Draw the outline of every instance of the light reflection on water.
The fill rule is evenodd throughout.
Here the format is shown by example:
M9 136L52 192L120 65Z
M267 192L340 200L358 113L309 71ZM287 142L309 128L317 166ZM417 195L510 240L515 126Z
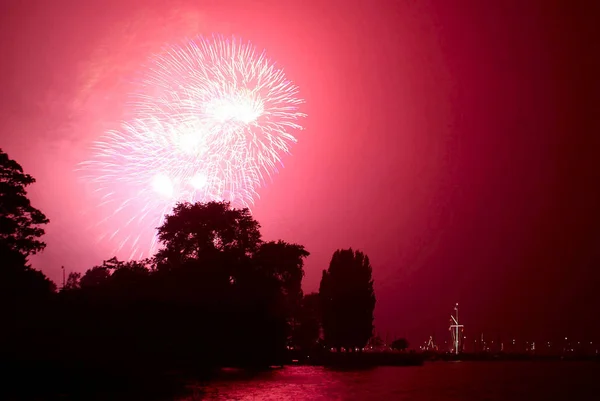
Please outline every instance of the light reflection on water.
M239 376L213 381L207 384L195 386L195 394L179 400L183 401L212 400L355 400L412 400L416 401L453 400L467 401L484 400L600 400L600 364L594 363L560 362L436 362L420 367L383 367L359 371L335 371L319 367L297 366L250 376Z

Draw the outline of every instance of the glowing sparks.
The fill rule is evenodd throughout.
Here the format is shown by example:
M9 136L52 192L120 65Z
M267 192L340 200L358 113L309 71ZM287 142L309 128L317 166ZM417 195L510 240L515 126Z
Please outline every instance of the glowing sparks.
M304 116L298 109L303 100L297 98L297 87L287 80L282 70L277 69L266 57L249 44L217 37L212 39L197 38L183 47L174 47L152 58L148 69L134 98L131 120L123 123L120 130L105 134L93 147L93 157L82 165L88 179L104 195L102 200L114 206L109 218L114 217L117 230L108 235L121 238L119 247L131 247L131 258L153 253L154 233L162 218L179 201L227 200L238 206L249 207L252 203L260 186L275 170L280 158L297 139L289 132L301 128L297 120ZM147 235L151 240L144 244Z
M152 182L152 186L155 191L159 194L164 196L170 199L173 195L173 186L170 178L165 174L157 174L154 178Z

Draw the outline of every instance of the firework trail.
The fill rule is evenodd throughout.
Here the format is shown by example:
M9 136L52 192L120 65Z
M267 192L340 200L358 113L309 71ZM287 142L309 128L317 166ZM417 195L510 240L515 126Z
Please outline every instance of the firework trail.
M118 243L117 251L128 250L130 258L149 256L155 251L155 230L162 222L162 218L180 201L226 200L238 207L251 206L259 188L276 170L282 155L287 153L296 139L290 132L300 128L299 119L304 116L298 109L303 100L297 98L298 90L273 63L251 45L237 40L215 37L211 39L198 38L181 47L174 47L152 58L131 103L131 120L123 122L120 130L106 133L92 146L92 158L80 165L87 179L101 196L101 206L109 206L110 212L102 222L113 221L118 229L107 230L106 236Z

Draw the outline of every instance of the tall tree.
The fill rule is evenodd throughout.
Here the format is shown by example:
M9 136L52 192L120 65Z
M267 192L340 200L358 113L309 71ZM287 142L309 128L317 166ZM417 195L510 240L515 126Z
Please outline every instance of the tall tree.
M297 323L293 333L293 344L304 350L310 350L315 348L319 339L321 323L320 322L320 317L319 294L314 292L306 295L302 298L300 310L297 315Z
M281 288L288 312L293 316L296 310L300 305L303 295L301 287L301 283L304 276L304 259L310 255L302 245L292 244L281 240L262 243L253 256L253 260L258 268L263 270L265 274L276 279Z
M302 245L292 244L280 240L262 243L253 256L253 264L260 275L272 279L278 288L281 300L279 303L280 313L286 318L288 339L293 342L293 335L297 322L298 314L303 294L301 284L304 273L303 267L305 259L309 254Z
M44 233L43 225L49 222L45 215L39 210L33 207L27 197L26 187L34 183L35 179L31 175L24 173L20 164L9 158L7 154L0 149L0 241L2 245L3 251L16 251L26 257L44 249L45 243L39 239Z
M364 347L372 336L373 328L373 314L376 300L373 288L372 268L368 257L361 252L348 249L346 250L338 250L334 253L328 269L323 271L319 292L320 302L322 310L322 323L326 344L331 347L352 349L356 347L360 348Z
M287 299L296 297L301 292L299 284L303 274L302 266L304 255L308 254L302 247L282 242L264 244L261 239L260 226L247 209L233 209L228 202L191 203L178 204L158 230L158 237L163 245L155 257L157 281L169 299L191 309L187 315L204 316L204 325L187 328L187 334L195 336L213 336L214 344L228 345L221 351L234 359L251 360L272 359L285 351ZM206 327L214 327L214 331L207 331Z
M2 330L0 330L0 354L9 359L8 355L14 355L25 360L30 356L35 356L44 351L43 341L31 341L32 332L41 338L47 338L44 331L49 324L49 317L52 313L51 300L56 290L56 285L41 272L31 268L28 263L28 257L42 250L46 245L39 239L44 233L42 226L49 221L42 212L32 206L27 196L26 187L35 182L34 178L24 172L21 166L0 149L0 314L2 321Z
M0 149L0 294L0 298L12 301L0 302L0 306L8 306L14 311L25 302L33 302L40 297L45 297L54 292L57 286L41 272L33 269L27 263L27 257L44 249L45 245L39 238L45 233L42 226L49 221L42 212L32 206L27 196L26 187L35 182L33 177L25 173L19 163L9 158L7 154ZM21 301L14 301L19 297Z
M225 252L229 255L238 257L247 256L256 251L261 243L260 226L258 222L253 219L248 209L231 209L229 202L210 202L206 203L181 203L176 206L172 214L167 215L162 226L158 228L158 237L164 247L157 253L156 258L159 265L164 265L167 260L171 264L181 264L191 260L206 259Z

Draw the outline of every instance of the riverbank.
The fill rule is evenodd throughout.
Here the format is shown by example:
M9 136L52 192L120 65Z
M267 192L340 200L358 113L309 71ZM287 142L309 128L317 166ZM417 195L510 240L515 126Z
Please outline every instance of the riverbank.
M422 365L425 359L424 354L397 352L324 352L306 356L298 353L292 355L288 360L293 365L301 365L341 367L346 367L350 368L359 367L390 366L418 366Z
M448 353L422 353L423 357L426 361L512 361L596 361L600 361L600 355L545 355L526 353L462 353L458 354Z
M344 367L352 368L357 367L396 366L421 366L424 362L447 361L483 361L487 362L516 361L600 361L600 355L544 355L525 353L462 353L458 354L448 353L424 353L386 351L384 352L341 352L325 352L308 355L291 352L288 356L286 364L291 365L298 365Z

